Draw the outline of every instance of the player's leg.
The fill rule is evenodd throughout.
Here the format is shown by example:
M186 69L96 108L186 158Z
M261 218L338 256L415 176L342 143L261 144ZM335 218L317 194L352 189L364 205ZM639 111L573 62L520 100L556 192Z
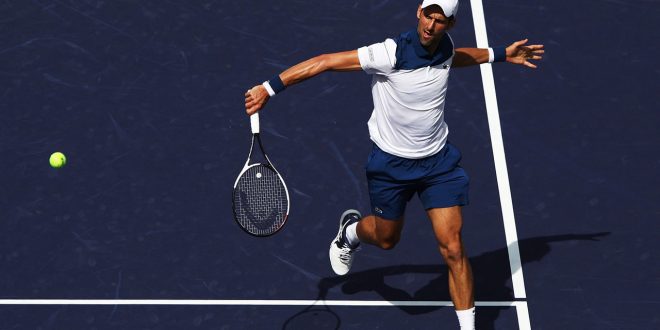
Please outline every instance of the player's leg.
M426 211L431 221L439 250L449 269L449 289L452 300L457 310L465 310L474 307L474 301L473 278L471 267L465 251L461 235L462 223L461 206L455 206L446 208L434 208Z
M399 180L400 176L409 174L405 172L411 167L406 163L411 161L388 154L374 146L366 168L370 199L372 206L372 212L378 215L369 215L363 218L357 210L348 210L341 216L338 234L330 245L329 255L333 271L339 275L344 275L349 271L354 258L354 254L357 250L361 242L377 246L384 249L391 249L398 243L403 226L403 216L406 205L416 190L406 182L410 180Z
M427 160L428 162L429 173L419 191L420 198L432 223L433 229L438 243L438 247L449 268L449 287L452 300L455 306L461 329L473 330L475 316L472 271L463 244L461 233L463 221L461 211L461 207L468 204L469 176L459 165L461 154L455 147L448 143L442 151Z

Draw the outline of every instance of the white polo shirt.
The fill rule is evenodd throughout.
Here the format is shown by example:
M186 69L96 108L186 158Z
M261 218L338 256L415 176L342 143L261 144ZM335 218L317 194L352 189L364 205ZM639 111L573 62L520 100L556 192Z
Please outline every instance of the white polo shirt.
M398 37L358 49L359 60L363 71L373 75L372 92L374 108L368 123L371 140L383 151L403 158L416 159L430 156L440 151L447 141L448 127L444 120L444 109L449 73L454 53L454 47L450 36L446 34L434 54L429 54L421 45L416 29L403 33Z

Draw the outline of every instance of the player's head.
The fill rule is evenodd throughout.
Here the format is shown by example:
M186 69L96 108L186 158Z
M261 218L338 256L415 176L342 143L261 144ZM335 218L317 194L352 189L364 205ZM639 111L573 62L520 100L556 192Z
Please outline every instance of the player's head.
M417 16L419 20L417 31L419 35L419 39L423 46L432 46L438 43L447 30L453 27L455 23L455 18L458 7L458 0L425 0L418 6Z

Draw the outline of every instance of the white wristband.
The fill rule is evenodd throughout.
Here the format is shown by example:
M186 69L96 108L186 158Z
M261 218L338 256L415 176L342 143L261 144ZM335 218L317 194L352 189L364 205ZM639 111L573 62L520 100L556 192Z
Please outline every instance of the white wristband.
M272 96L276 95L275 91L273 90L268 81L265 81L262 85L264 86L268 93L270 97L274 97Z
M494 61L494 52L492 48L488 48L489 57L488 62L489 63L493 63Z

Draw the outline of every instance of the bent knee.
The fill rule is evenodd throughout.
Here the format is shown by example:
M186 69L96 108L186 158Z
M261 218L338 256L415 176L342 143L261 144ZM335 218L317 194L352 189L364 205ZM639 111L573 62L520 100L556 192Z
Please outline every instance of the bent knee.
M403 222L403 218L396 221L388 220L382 218L376 217L375 228L375 234L377 243L376 245L382 249L386 250L390 250L394 248L398 243L400 239Z
M384 237L378 240L378 246L382 249L386 250L390 250L394 248L398 243L401 237L397 236L387 236L389 237Z

